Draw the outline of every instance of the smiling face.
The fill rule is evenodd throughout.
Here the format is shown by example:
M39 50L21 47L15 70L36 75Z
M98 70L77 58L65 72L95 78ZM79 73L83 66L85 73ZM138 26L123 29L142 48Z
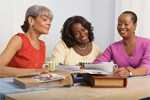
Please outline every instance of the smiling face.
M33 29L36 33L41 34L48 34L51 24L52 18L49 17L48 13L44 13L40 15L33 19L32 26Z
M76 40L78 44L85 44L89 42L89 34L87 29L83 27L80 23L76 23L72 25L71 29Z
M136 23L133 22L132 17L130 14L121 14L118 19L118 24L117 28L119 33L122 38L130 38L130 37L135 35Z

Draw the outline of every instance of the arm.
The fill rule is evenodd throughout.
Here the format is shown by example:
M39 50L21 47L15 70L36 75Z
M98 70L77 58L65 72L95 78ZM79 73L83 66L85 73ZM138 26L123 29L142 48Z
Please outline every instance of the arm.
M0 66L0 77L11 77L9 76L13 77L18 76L30 75L28 74L32 75L30 74L36 74L34 73L38 74L44 72L46 72L46 70L42 69L29 69L15 68L10 67L2 66L4 67Z
M104 52L105 53L100 54L94 61L95 65L96 63L105 62L109 62L111 59L112 52L111 47L110 45Z
M140 61L140 65L138 67L134 68L131 66L125 67L127 68L121 69L120 68L114 73L120 74L118 75L129 76L130 73L132 73L132 76L141 76L150 74L150 45L146 45L144 51L144 53Z
M145 66L141 66L137 68L129 67L127 67L128 73L128 75L130 71L132 74L132 76L138 76L147 75L147 68Z
M146 75L150 74L150 44L147 44L144 49L144 53L141 59L140 64L139 66L135 68L131 67L128 67L128 70L133 73L133 76L137 76Z
M139 68L134 68L130 66L128 67L121 67L117 69L116 70L114 73L115 75L124 76L128 76L126 77L131 76L138 76L147 75L147 68L143 66L137 67Z
M11 38L7 46L4 51L0 54L0 64L1 66L5 66L8 65L11 60L17 51L21 48L22 44L22 42L20 38L21 37L15 36Z

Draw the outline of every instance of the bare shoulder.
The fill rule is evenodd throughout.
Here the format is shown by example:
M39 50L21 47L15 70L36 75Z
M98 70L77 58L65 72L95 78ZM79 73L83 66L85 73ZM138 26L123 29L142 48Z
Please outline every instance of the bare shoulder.
M64 49L68 48L64 41L63 40L59 40L61 41L58 41L55 47L55 48L59 48Z
M92 47L98 50L100 50L100 47L94 42L92 42Z
M19 41L17 42L22 42L21 37L17 35L15 35L9 40L12 41L17 41L15 42Z
M16 53L16 52L20 50L22 46L22 39L18 36L16 35L12 37L9 41L6 48L4 50L0 55L0 65L8 65L8 64Z
M20 37L16 35L14 35L10 40L8 43L7 47L12 47L13 48L20 49L22 45L22 41L21 37Z

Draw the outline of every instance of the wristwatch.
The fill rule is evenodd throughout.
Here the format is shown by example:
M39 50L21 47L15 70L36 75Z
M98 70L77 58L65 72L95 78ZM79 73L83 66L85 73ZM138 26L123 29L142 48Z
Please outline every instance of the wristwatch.
M129 77L133 76L133 74L130 70L129 73Z
M129 77L133 76L133 73L127 68L126 68L129 73Z

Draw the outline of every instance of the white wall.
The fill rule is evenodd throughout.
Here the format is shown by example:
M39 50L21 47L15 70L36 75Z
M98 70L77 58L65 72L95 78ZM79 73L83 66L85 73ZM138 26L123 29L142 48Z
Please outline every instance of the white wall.
M95 33L95 40L96 42L100 47L102 51L114 40L114 31L115 27L114 24L115 26L114 22L115 24L114 16L115 4L114 0L92 0L92 15L94 27Z
M93 24L94 28L95 38L95 42L98 44L102 51L107 47L110 43L119 39L118 33L116 29L117 22L117 18L120 13L125 10L132 10L136 12L138 16L138 21L137 34L146 37L150 38L150 12L149 14L150 8L150 0L2 0L0 4L0 38L1 36L0 43L0 52L3 50L11 36L21 31L20 25L22 25L24 20L24 14L28 7L34 4L39 4L44 5L52 9L54 13L54 19L52 23L52 27L48 35L41 37L45 40L47 47L47 55L51 55L50 54L56 43L59 40L60 36L60 30L64 21L69 17L73 15L79 15L83 16L89 20Z
M6 43L10 37L10 36L12 33L14 29L14 16L13 18L14 13L10 10L14 9L12 0L11 1L7 0L5 2L1 2L0 5L0 51L2 51L6 44ZM9 6L9 10L8 8Z
M117 19L120 13L126 10L130 10L135 12L136 13L138 18L137 25L136 34L139 36L150 38L150 0L115 0L115 21L116 19L115 24L115 40L119 40L120 38L116 29L117 21Z

